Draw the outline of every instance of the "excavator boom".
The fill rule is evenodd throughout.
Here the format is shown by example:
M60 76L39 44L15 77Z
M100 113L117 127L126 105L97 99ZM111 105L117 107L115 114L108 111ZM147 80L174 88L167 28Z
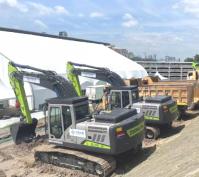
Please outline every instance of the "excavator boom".
M83 93L82 92L80 83L79 78L77 75L73 73L74 69L75 69L73 64L70 62L68 62L67 65L67 76L68 78L71 82L73 86L73 87L76 91L78 95L79 96L83 96Z

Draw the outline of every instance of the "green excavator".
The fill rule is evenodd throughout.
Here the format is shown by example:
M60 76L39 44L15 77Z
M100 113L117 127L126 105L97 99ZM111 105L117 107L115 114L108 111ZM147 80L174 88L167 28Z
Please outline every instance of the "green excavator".
M177 106L174 100L169 96L162 96L148 97L143 100L139 97L139 93L137 85L130 86L126 86L122 78L116 73L106 68L99 67L82 64L69 62L67 64L67 76L73 85L74 88L80 97L83 95L80 84L78 75L79 76L100 80L110 84L111 85L109 93L109 105L107 109L112 110L116 108L126 108L137 109L138 112L143 112L146 124L146 138L155 139L159 136L160 132L159 126L164 125L170 125L174 120L178 118L178 111Z
M131 109L119 108L111 111L93 115L89 113L88 98L84 96L79 96L71 84L63 77L54 72L40 69L24 65L17 64L10 61L8 66L10 82L16 96L19 101L23 119L20 123L16 124L11 127L11 134L15 143L18 144L24 142L31 141L36 135L37 119L31 118L29 109L23 84L26 82L44 87L54 91L58 96L55 98L49 98L46 102L48 107L47 114L48 139L49 144L41 145L34 149L35 151L35 159L46 163L50 163L58 166L82 170L94 174L101 176L106 176L113 172L116 167L116 163L115 156L128 152L128 151L140 149L144 136L144 117L142 113L137 113L137 109Z

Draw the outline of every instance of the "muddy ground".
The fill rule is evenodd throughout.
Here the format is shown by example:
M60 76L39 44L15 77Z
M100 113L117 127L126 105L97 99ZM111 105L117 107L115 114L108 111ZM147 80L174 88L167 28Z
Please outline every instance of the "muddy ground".
M143 176L150 177L198 177L199 175L199 121L198 112L193 112L186 116L185 120L179 122L175 122L172 128L168 130L162 129L162 134L158 140L154 141L145 140L143 144L143 150L136 155L130 154L132 155L127 154L118 158L117 161L117 169L111 176L129 176L139 177ZM65 169L60 167L56 167L52 165L42 164L34 161L33 151L34 147L44 143L42 139L36 142L37 143L24 144L16 146L10 141L0 144L0 177L33 177L37 176L52 177L62 177L66 176L75 177L85 177L87 176L92 177L94 176L83 172L76 170Z

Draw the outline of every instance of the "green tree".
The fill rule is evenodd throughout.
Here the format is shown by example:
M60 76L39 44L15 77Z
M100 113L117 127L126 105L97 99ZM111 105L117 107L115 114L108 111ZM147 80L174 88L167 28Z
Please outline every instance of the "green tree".
M195 62L199 63L199 54L196 54L194 57L194 62Z
M192 62L194 59L190 57L187 58L183 61L188 62Z

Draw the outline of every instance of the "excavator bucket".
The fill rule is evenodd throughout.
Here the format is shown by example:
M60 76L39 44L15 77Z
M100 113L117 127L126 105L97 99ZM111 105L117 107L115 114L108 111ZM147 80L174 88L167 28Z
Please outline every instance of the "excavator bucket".
M32 124L30 124L23 122L18 123L14 124L10 127L10 132L12 137L15 144L19 144L23 142L27 142L25 143L31 142L36 135L36 134L35 130L38 122L38 120L34 118L32 120Z

